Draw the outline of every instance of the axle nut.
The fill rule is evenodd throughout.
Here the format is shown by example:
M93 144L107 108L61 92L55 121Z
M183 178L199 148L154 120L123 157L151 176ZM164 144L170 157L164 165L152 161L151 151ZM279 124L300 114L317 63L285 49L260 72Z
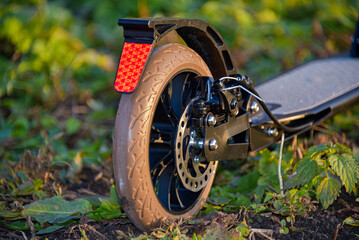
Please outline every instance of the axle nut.
M194 147L197 149L203 149L204 142L203 139L196 139L194 142Z
M193 159L194 164L195 163L198 163L199 161L199 157L197 156L196 155Z
M211 151L216 150L217 150L219 146L218 145L217 141L215 139L211 139L209 142L209 148Z

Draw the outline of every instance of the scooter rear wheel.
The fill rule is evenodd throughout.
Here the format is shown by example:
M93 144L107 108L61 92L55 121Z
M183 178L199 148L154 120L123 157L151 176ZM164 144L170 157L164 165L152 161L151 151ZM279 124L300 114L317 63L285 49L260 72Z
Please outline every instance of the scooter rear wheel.
M185 46L177 44L168 44L155 49L150 58L139 85L134 93L122 95L116 118L114 135L113 154L114 176L121 203L131 221L142 231L148 231L168 221L189 217L194 215L200 210L207 198L214 179L217 162L211 162L211 173L205 186L197 191L188 190L182 183L176 167L176 139L179 129L179 121L189 103L196 97L198 86L194 77L199 76L211 76L211 72L201 57L191 49ZM200 173L197 166L196 172ZM192 168L188 172L194 172ZM193 165L189 164L189 168Z

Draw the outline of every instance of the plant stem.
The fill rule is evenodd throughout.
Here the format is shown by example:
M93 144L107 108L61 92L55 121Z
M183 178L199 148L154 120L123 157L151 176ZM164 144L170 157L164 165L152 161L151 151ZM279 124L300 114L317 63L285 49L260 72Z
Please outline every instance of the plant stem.
M281 195L284 196L283 189L283 182L281 172L281 168L282 154L284 142L284 133L282 133L281 140L280 150L279 155L278 172L278 176L279 180L280 188Z

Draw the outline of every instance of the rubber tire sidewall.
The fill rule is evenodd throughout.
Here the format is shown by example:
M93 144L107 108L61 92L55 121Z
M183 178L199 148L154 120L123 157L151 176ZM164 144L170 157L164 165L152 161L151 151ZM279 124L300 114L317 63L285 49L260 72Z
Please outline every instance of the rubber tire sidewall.
M143 231L149 231L154 228L159 226L167 220L174 220L182 218L186 218L194 215L201 209L207 198L214 179L215 171L212 175L207 185L203 190L201 195L191 209L184 213L179 215L169 213L159 201L154 190L150 174L149 163L149 145L152 121L161 94L168 83L176 75L182 71L193 71L203 76L212 76L210 71L201 57L191 49L185 46L178 44L168 44L163 46L156 48L150 57L141 80L134 93L128 94L122 94L117 113L114 132L113 153L114 176L118 193L119 193L121 204L128 216L134 225Z

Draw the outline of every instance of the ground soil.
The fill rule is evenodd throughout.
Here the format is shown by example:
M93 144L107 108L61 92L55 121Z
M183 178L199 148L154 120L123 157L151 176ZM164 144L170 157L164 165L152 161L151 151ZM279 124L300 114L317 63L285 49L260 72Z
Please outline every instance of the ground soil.
M228 232L232 227L237 225L245 219L251 231L251 238L256 239L359 239L359 227L355 227L342 224L345 218L351 216L356 216L359 220L359 204L355 200L355 196L346 194L344 188L342 193L335 203L326 210L324 210L318 205L317 209L306 217L297 216L293 227L288 234L282 234L279 232L281 226L280 221L286 217L270 213L256 215L247 211L241 211L233 213L227 213L219 212L199 218L192 219L191 223L173 223L181 229L181 233L187 235L191 240L193 233L200 234L204 234L209 229L221 228ZM85 218L81 219L79 223L68 227L47 235L36 236L35 239L81 239L84 231L88 239L127 239L139 236L144 234L139 230L125 217L119 219L102 221L95 221ZM104 177L100 178L101 170L96 170L84 168L80 176L80 182L69 186L67 190L71 195L82 196L87 193L102 195L108 193L112 182ZM0 239L31 239L31 232L13 231L0 227Z

